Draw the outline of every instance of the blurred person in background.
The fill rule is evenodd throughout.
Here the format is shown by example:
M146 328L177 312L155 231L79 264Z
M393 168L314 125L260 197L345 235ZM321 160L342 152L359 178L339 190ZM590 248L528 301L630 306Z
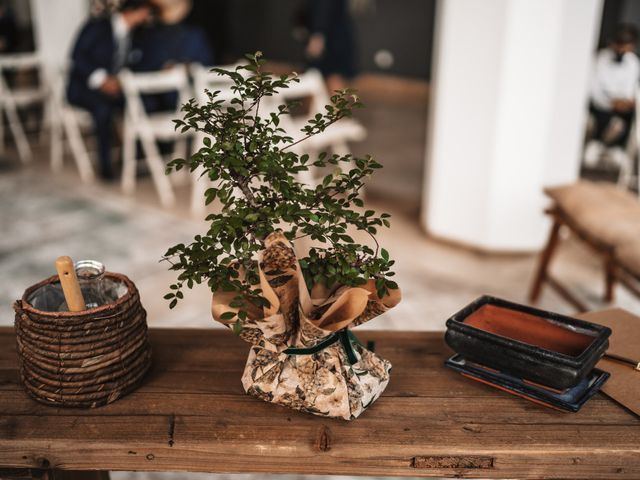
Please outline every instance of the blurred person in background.
M6 0L0 0L0 53L7 53L14 52L16 48L17 38L17 25L13 13L8 5Z
M630 24L622 24L617 27L616 33L609 46L598 53L591 85L590 98L590 112L594 121L593 133L585 148L584 162L586 166L593 167L597 165L605 151L614 163L620 165L626 157L623 150L626 146L635 112L635 98L640 78L640 61L636 54L637 28Z
M153 0L159 12L159 21L150 28L146 29L140 38L140 44L143 54L141 61L135 69L143 71L157 71L178 64L184 64L197 63L208 66L213 64L213 56L206 33L199 27L188 24L184 21L192 10L192 0Z
M356 65L355 30L349 7L349 0L308 0L302 21L306 23L309 34L305 52L311 68L317 68L325 77L328 89L332 92L336 90L346 88L348 82L354 78L357 72Z
M140 57L132 48L132 36L135 30L151 18L155 8L150 0L125 0L115 13L107 17L89 20L80 31L72 51L72 63L67 88L68 101L74 105L89 111L93 119L95 132L98 140L100 174L103 179L110 180L114 178L111 156L113 117L115 110L121 108L123 103L121 88L116 74L125 67L130 68Z
M203 30L198 27L186 24L184 21L192 9L192 0L153 0L158 10L158 21L148 28L141 31L138 44L142 53L140 62L135 66L134 71L158 71L178 65L188 65L192 63L197 63L207 66L213 65L213 55L208 43L208 39ZM153 113L168 111L175 111L178 105L178 92L166 92L164 93L144 95L142 99L146 112ZM173 142L166 142L162 141L157 143L161 153L166 154L173 152Z

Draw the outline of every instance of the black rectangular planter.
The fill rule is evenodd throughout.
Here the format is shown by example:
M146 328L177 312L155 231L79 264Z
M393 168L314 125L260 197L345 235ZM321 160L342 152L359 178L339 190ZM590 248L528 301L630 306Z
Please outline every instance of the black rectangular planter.
M589 374L608 347L609 328L563 315L538 309L488 296L482 296L447 320L446 343L457 353L469 360L513 375L557 389L566 389L574 386Z

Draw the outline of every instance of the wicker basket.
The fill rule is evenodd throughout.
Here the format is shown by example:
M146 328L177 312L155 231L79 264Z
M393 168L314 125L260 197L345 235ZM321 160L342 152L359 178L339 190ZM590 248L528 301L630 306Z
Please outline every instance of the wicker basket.
M26 301L34 291L46 285L58 282L58 276L53 276L27 289L21 299L15 302L15 326L22 381L28 393L39 402L57 406L93 408L110 403L132 391L140 385L151 364L151 351L147 336L146 312L140 302L139 294L134 284L124 275L107 272L104 276L127 285L127 292L111 304L80 312L49 312L36 309Z

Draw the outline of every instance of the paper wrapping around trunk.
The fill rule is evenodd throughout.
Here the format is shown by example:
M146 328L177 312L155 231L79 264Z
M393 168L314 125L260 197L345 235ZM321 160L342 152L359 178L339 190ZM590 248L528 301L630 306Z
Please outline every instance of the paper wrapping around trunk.
M253 345L242 378L242 382L246 392L264 400L318 415L348 419L356 418L379 397L388 384L391 364L358 343L348 331L350 327L362 324L396 305L401 297L399 289L382 298L378 297L373 279L360 288L343 287L328 291L320 287L315 287L310 295L305 283L293 247L280 232L275 232L265 240L265 249L259 257L260 286L263 296L269 300L270 306L263 309L253 308L243 324L239 336ZM236 322L220 320L223 313L238 310L228 305L237 294L233 292L218 292L213 295L212 312L214 319L228 326Z

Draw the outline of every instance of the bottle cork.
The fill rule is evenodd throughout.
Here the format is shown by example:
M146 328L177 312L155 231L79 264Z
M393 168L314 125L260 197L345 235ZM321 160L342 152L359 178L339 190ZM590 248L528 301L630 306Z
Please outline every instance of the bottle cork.
M61 256L56 259L55 265L69 311L76 312L86 310L86 306L76 274L72 259L68 256Z

